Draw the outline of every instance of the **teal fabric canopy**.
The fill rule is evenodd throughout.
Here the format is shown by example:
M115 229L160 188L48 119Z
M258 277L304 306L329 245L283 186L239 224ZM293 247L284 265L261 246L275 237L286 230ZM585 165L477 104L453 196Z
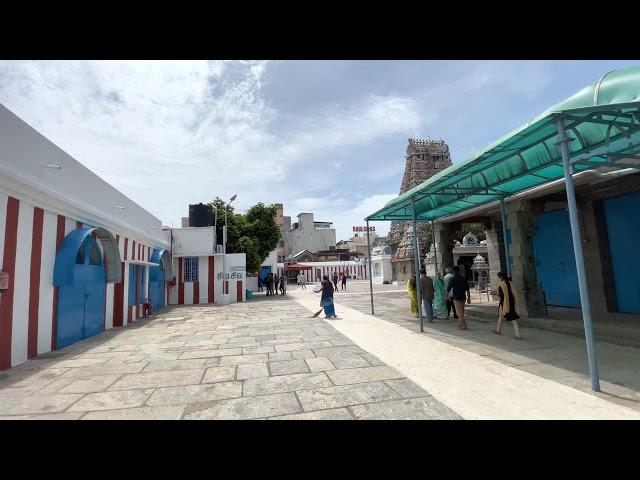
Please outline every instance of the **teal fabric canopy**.
M640 119L640 66L608 73L594 84L584 88L569 98L551 107L530 121L485 147L476 154L438 173L422 183L387 203L383 208L367 216L364 220L412 220L414 202L417 220L433 220L454 214L563 178L564 174L560 152L556 144L559 140L557 121L563 121L568 136L572 139L570 146L570 158L575 172L605 166L616 168L640 168Z

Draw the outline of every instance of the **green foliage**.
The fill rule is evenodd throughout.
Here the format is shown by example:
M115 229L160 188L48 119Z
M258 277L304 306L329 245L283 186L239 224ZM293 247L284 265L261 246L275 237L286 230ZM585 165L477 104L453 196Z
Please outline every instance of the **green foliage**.
M280 231L275 221L275 206L266 206L261 202L250 208L245 215L235 213L232 206L228 207L227 216L227 253L246 253L246 267L248 272L257 273L262 263L276 247L280 238ZM225 209L226 203L217 196L209 205L215 213L217 209L217 233L218 243L222 244Z
M483 224L475 223L463 223L460 229L455 232L453 237L460 241L461 241L466 234L470 232L477 237L478 242L486 239L485 231L485 227Z

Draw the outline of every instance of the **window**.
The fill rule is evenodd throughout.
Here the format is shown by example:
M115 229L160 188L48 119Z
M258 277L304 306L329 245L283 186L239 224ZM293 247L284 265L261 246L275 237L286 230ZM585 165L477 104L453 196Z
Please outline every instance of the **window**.
M76 258L76 264L84 264L85 258L85 243L82 243L77 253Z
M191 282L198 281L198 263L199 257L184 257L184 282Z

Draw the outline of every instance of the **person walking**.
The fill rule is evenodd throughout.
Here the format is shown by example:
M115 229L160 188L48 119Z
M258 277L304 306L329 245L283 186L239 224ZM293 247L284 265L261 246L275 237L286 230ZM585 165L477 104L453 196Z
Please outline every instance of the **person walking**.
M453 309L454 319L458 319L458 318L453 300L453 292L448 290L447 291L446 303L447 313L447 319L449 319L451 310ZM445 271L445 275L443 281L445 288L447 288L451 279L454 277L451 267L446 267Z
M306 290L306 278L305 274L301 273L300 276L300 284L301 288Z
M465 310L464 312L465 304L465 292L466 294L467 303L470 304L470 291L468 282L460 273L460 266L454 266L454 276L450 280L446 291L452 291L454 304L458 317L458 329L465 330L467 329L465 318Z
M325 318L334 318L338 316L335 313L335 309L333 299L333 294L334 290L328 276L324 275L321 283L322 289L322 293L321 297L320 306L323 307L325 314Z
M434 286L432 278L426 275L426 268L423 266L420 271L421 296L424 309L426 313L428 323L433 323L433 308L434 290Z
M338 274L334 272L332 280L333 280L333 282L335 290L336 292L338 289L337 285L338 279Z
M263 290L262 286L263 286L262 278L261 278L259 274L258 273L257 282L258 288L258 292L262 292Z
M446 289L444 282L440 273L438 273L436 277L433 281L434 289L434 297L433 308L434 318L439 318L444 316L447 308L446 305L447 294Z
M410 301L411 312L414 317L419 318L417 299L416 280L414 275L411 275L406 284L407 290L409 295Z
M274 280L273 273L269 273L267 277L267 296L273 296L273 290Z
M284 295L285 295L286 289L286 282L287 278L284 274L280 276L280 282L279 286L281 294Z
M521 340L521 337L519 331L519 326L517 321L520 317L517 313L517 304L516 302L517 292L505 272L503 270L497 274L500 281L498 285L499 304L498 315L498 322L497 329L491 331L497 335L501 335L502 326L503 320L507 320L514 326L515 338Z
M341 288L342 290L346 290L347 278L346 272L343 272L342 275Z
M273 273L270 273L269 276L269 283L267 284L267 288L269 292L269 295L274 296L275 294L273 288L275 280L273 277Z

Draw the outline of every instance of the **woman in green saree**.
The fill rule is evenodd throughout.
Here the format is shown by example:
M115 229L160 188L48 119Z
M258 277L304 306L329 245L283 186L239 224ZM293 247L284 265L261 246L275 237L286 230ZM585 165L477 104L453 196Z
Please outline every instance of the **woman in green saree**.
M446 288L444 282L440 273L437 273L437 275L433 282L434 288L434 293L433 310L434 318L437 318L446 316Z

